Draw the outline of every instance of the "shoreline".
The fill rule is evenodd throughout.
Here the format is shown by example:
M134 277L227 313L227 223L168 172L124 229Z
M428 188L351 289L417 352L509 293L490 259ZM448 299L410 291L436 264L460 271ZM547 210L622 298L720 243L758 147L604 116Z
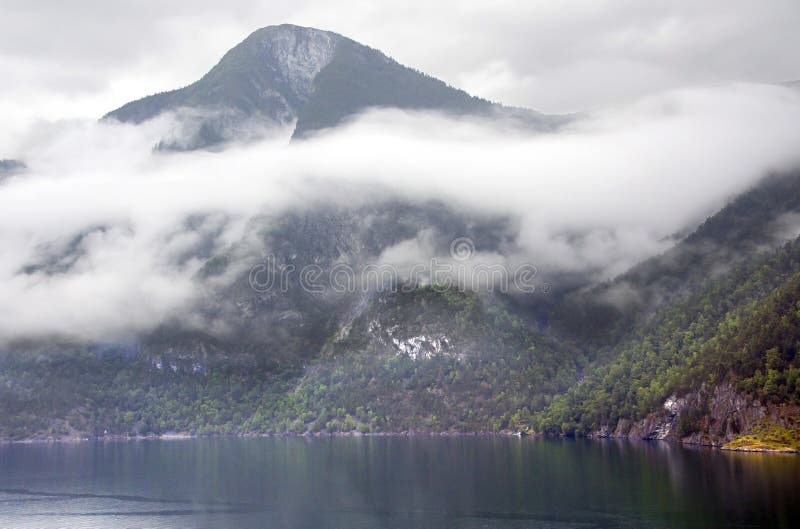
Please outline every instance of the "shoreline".
M267 434L250 433L244 434L224 434L202 435L183 433L172 433L156 435L136 436L111 435L101 436L67 436L56 438L39 438L35 437L15 440L0 439L0 445L29 444L62 444L67 445L94 442L111 442L162 441L173 441L207 439L265 438L336 438L359 437L427 438L444 437L503 437L563 439L585 439L595 441L662 442L670 443L688 448L696 448L700 447L727 452L779 454L800 454L800 450L788 448L765 448L717 446L705 443L686 443L671 439L639 439L624 437L576 436L537 434L522 434L510 431L492 432L424 432L407 431L403 432L376 432L372 433L346 432L329 433L321 432L297 434L293 433Z
M737 447L726 447L722 446L724 447L719 447L719 450L730 452L751 453L759 453L782 454L799 454L800 450L797 450L789 448L759 448Z
M306 438L363 437L505 437L548 437L557 438L563 436L554 436L539 434L525 434L521 436L514 432L372 432L368 433L354 432L338 432L334 433L320 432L306 433L301 434L293 433L271 433L219 434L203 435L184 433L171 433L167 434L136 436L117 435L91 436L34 437L22 439L0 439L0 445L11 444L42 444L46 443L59 444L72 444L101 441L106 442L127 441L166 440L179 440L225 438Z

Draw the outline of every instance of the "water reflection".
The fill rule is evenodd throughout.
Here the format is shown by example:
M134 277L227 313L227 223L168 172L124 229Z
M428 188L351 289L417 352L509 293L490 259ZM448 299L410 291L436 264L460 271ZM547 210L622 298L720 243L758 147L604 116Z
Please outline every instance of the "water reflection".
M800 456L726 453L701 448L691 449L665 443L488 437L449 437L385 438L365 437L318 439L299 438L217 439L12 445L0 446L0 526L29 527L257 527L710 527L797 527L800 520Z

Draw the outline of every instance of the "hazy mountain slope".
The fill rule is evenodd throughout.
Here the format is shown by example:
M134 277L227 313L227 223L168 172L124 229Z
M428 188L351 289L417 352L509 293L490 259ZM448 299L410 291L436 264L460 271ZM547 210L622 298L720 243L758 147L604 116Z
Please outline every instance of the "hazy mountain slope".
M530 424L531 410L544 405L552 394L566 390L577 376L580 360L566 355L553 344L528 332L524 323L490 300L452 289L424 288L408 292L386 293L376 296L359 316L330 338L324 355L289 364L274 365L189 361L168 353L149 358L144 350L122 344L104 347L50 346L0 353L0 438L55 437L66 435L102 435L157 434L169 432L208 433L285 433L359 431L363 432L432 431L500 431Z
M352 318L356 317L376 290L383 287L374 280L362 285L361 274L366 267L380 262L382 253L397 244L423 236L434 246L438 255L448 257L450 241L459 236L469 236L488 251L502 252L514 237L513 226L507 218L460 214L435 201L416 205L394 201L381 201L373 204L350 208L316 204L275 216L253 218L247 236L224 252L209 256L198 280L198 288L205 292L196 314L209 328L225 328L224 332L204 332L185 326L185 313L165 323L151 335L142 337L142 354L191 366L194 362L257 365L267 368L302 364L318 356L327 340ZM334 268L352 271L353 286L347 289L332 288L330 278ZM319 291L312 291L303 284L302 270L312 267L319 272ZM266 283L270 273L275 284L253 284L252 269L267 266L259 280ZM288 271L280 281L280 270Z
M563 433L588 433L645 438L676 438L696 442L725 443L742 434L765 427L794 431L794 442L799 442L800 398L800 357L798 353L800 328L800 243L800 238L767 256L757 256L720 279L709 281L685 301L660 309L652 320L636 327L631 337L600 352L598 363L586 370L586 377L538 415L534 424L539 430Z
M797 400L796 323L791 319L796 305L799 242L770 258L770 250L800 233L800 172L770 177L726 206L668 252L640 264L613 281L587 291L569 292L586 284L585 277L569 277L544 301L422 286L394 293L372 287L335 291L324 278L318 291L301 283L300 271L312 267L323 278L344 265L357 276L400 244L402 253L446 256L455 237L470 237L481 251L506 257L515 250L515 219L462 213L435 202L416 204L385 200L345 207L311 203L284 213L254 217L241 238L218 252L215 241L227 219L214 219L206 228L204 214L185 219L185 229L197 232L199 241L176 258L206 262L195 278L198 293L193 303L150 332L114 343L77 343L66 337L41 337L0 352L0 437L186 432L193 433L428 430L491 431L529 427L566 434L623 430L648 433L650 426L619 427L647 420L674 393L684 399L663 424L676 437L681 411L693 414L679 429L682 433L709 436L715 391L722 387L752 411ZM184 88L131 102L105 117L135 124L172 111L183 129L160 143L161 148L192 149L257 136L268 129L293 124L298 138L338 125L369 107L432 110L458 116L502 116L542 130L558 125L562 119L491 104L395 62L379 52L331 32L286 25L259 29L230 51L203 78ZM40 249L19 274L61 274L79 264L86 238L106 228L101 225ZM296 272L283 283L265 289L253 281L253 271L263 264ZM751 418L724 418L743 422L736 432L725 426L721 440L754 427Z
M769 251L800 234L800 172L792 172L768 177L751 189L734 199L720 211L710 217L692 233L664 254L648 259L614 280L588 291L571 295L554 312L552 320L554 331L562 336L592 345L610 344L617 340L637 322L647 317L659 307L685 298L711 279L722 276L738 263L749 260L754 255Z
M49 342L20 344L0 355L0 436L10 437L147 433L171 431L208 432L271 432L337 429L354 425L367 430L427 429L488 430L510 427L513 416L529 417L531 401L541 406L550 393L565 389L575 378L579 361L527 330L527 325L494 298L430 289L405 293L381 292L374 284L367 290L308 292L295 273L283 287L259 290L250 283L249 272L269 255L276 267L298 270L312 264L324 273L341 264L359 273L390 247L423 235L438 255L448 256L452 238L465 235L486 251L504 253L516 233L509 219L460 214L436 202L413 206L402 202L382 202L355 208L308 204L309 209L254 219L247 236L224 253L210 255L197 283L206 296L191 321L206 320L208 331L185 325L187 314L179 314L151 334L127 343L91 344ZM361 382L374 379L381 384L364 393ZM59 255L56 262L69 267L69 256ZM431 399L438 399L437 407L425 410ZM499 386L514 384L514 388L495 392ZM80 244L66 246L68 252L78 251ZM200 228L204 222L198 218L190 222Z
M412 208L400 203L381 203L354 209L311 206L307 211L254 220L252 235L222 254L210 255L199 280L231 277L207 291L207 298L196 316L227 325L228 333L199 332L177 319L135 342L118 344L22 344L0 355L0 435L7 437L180 432L192 433L429 430L492 431L532 426L541 431L652 436L685 434L721 442L758 427L783 432L797 414L785 410L797 393L794 312L797 305L795 279L800 271L800 241L773 255L757 242L774 239L776 221L796 209L796 176L772 179L732 202L682 243L687 248L673 260L656 259L653 267L629 273L655 292L683 277L690 287L662 300L653 317L627 319L621 337L598 335L610 344L581 353L568 344L539 334L517 305L513 309L496 297L425 288L402 292L309 293L293 280L285 290L257 291L248 280L248 270L268 252L283 266L315 264L324 272L340 262L359 270L394 245L428 231L435 247L445 252L454 235L467 235L483 248L501 253L513 244L514 229L506 219L476 218L458 214L434 203ZM658 411L673 393L679 398L674 411ZM708 271L724 258L729 262L713 280ZM746 415L730 415L736 406ZM766 355L775 346L780 355Z
M326 354L303 375L296 392L311 410L328 410L323 420L316 418L292 426L296 431L349 430L348 423L375 429L366 419L376 418L378 430L399 431L488 431L513 430L530 423L531 411L543 407L552 395L562 392L572 385L583 363L582 358L537 334L495 298L429 287L378 296L363 313L332 340Z
M371 107L386 107L433 110L457 114L502 115L514 118L529 126L546 129L562 124L564 118L547 116L523 109L509 109L469 95L438 80L401 65L380 52L332 32L286 24L259 29L224 55L220 62L199 80L183 88L146 97L126 104L104 116L121 122L140 123L169 111L175 112L183 126L182 136L165 140L161 147L178 148L205 147L229 140L256 136L264 130L297 122L294 136L303 136L312 131L337 125L349 117Z
M330 32L286 25L263 28L254 32L224 55L220 62L199 80L183 88L150 96L128 103L106 115L124 122L139 123L166 111L181 108L225 108L245 116L259 114L264 118L280 123L290 122L311 94L314 77L332 58L341 36Z

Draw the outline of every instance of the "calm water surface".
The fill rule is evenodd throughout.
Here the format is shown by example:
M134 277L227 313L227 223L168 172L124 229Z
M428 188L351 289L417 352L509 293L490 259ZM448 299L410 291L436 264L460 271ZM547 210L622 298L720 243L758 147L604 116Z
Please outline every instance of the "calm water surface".
M689 449L665 443L541 439L496 437L398 438L279 438L122 441L69 444L0 445L0 527L253 528L452 528L659 528L800 527L800 456L726 453L705 449Z

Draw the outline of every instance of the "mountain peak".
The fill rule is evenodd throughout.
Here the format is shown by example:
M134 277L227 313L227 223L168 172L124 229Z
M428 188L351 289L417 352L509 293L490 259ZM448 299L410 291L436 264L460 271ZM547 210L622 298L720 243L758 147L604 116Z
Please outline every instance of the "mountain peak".
M199 80L183 88L146 97L129 103L104 116L124 122L139 123L169 111L174 112L182 125L182 138L165 139L160 146L173 149L189 149L206 147L239 138L253 130L295 124L294 137L301 137L318 130L335 126L368 108L381 107L431 110L454 114L489 114L500 110L541 128L550 128L558 122L540 114L522 109L509 109L472 96L441 81L400 64L380 52L333 32L287 24L259 28L224 55L217 65Z
M235 70L244 75L253 74L254 69L264 68L276 73L275 80L289 91L290 100L302 102L307 99L313 88L313 80L317 75L332 59L337 44L343 37L334 33L317 29L287 24L261 28L252 33L241 43L225 55L215 69L220 69L226 75Z
M340 35L330 31L312 27L298 25L287 23L265 26L254 31L244 40L246 41L252 39L270 41L285 39L288 36L300 39L316 38L322 35L326 35L335 38L344 38Z

